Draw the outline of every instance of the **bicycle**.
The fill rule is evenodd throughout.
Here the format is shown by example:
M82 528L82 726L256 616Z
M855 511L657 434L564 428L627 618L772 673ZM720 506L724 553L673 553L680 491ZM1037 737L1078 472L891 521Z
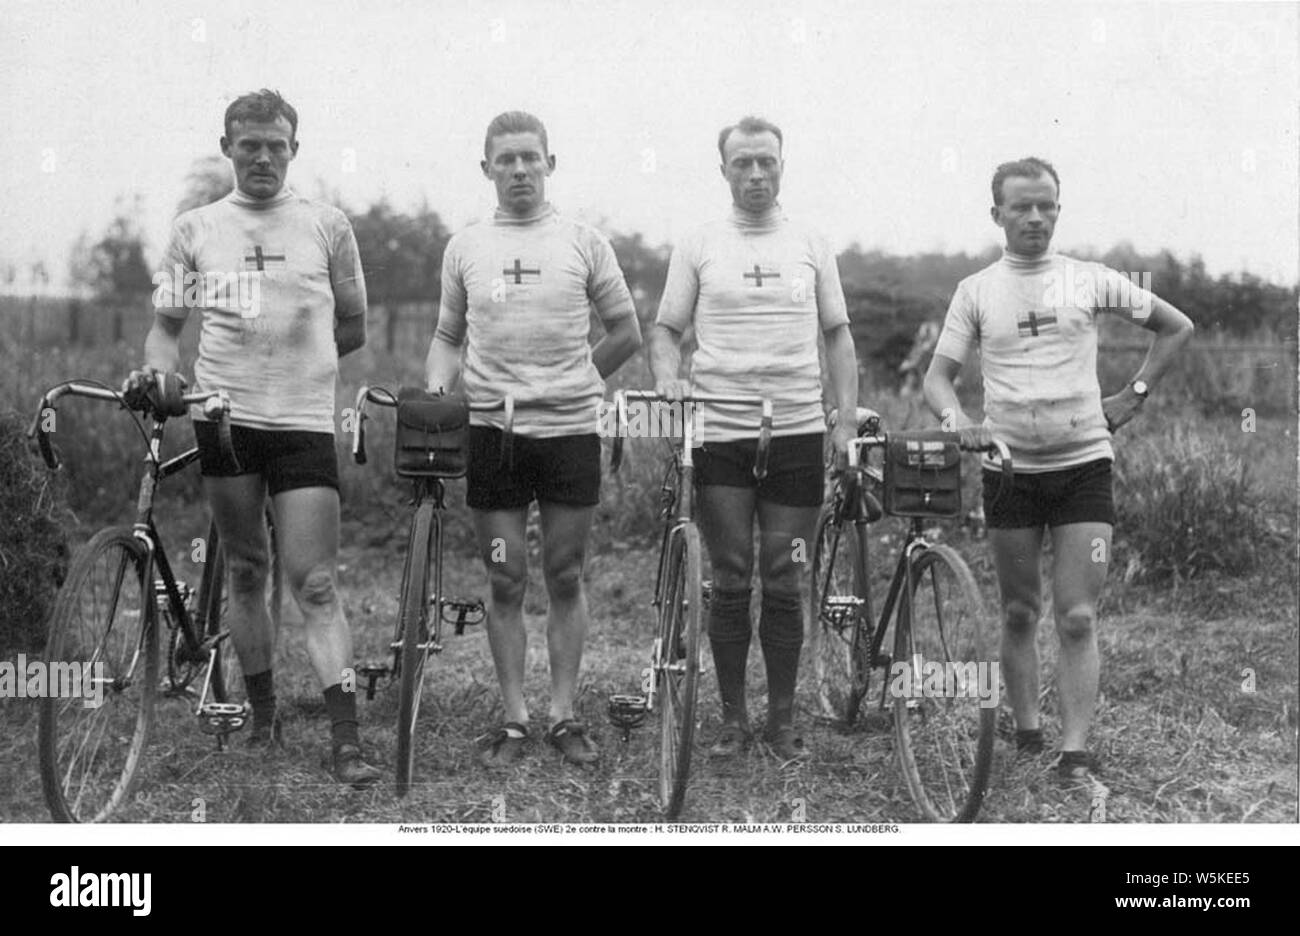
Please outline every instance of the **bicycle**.
M874 617L868 527L887 513L886 473L866 461L872 449L888 450L890 441L922 436L937 446L958 444L957 433L886 434L875 411L858 409L858 436L849 443L847 469L834 481L833 494L821 511L814 548L809 618L815 695L823 714L849 728L870 692L871 669L886 670L878 705L882 712L891 700L896 747L904 781L921 815L932 821L973 821L982 804L991 766L996 709L978 698L980 666L996 680L996 670L989 667L981 632L986 622L985 604L968 565L954 548L925 538L925 510L908 511L909 524L878 619ZM1000 441L987 449L997 452L1006 482L1012 475L1012 461ZM892 654L883 650L891 621L895 621ZM960 487L960 458L953 458L955 486ZM930 692L937 675L942 675L942 691ZM953 513L944 509L928 517Z
M161 385L133 400L99 382L72 379L45 392L29 433L51 471L62 464L49 436L57 421L55 403L65 395L117 402L126 410L146 413L153 426L147 433L138 417L131 417L147 443L146 468L141 479L134 523L101 529L76 553L56 599L50 622L46 656L47 671L94 673L90 683L101 696L101 705L87 706L88 698L45 696L39 713L38 746L43 793L54 818L59 821L105 821L130 795L148 741L157 692L173 698L193 698L192 685L202 679L194 712L204 733L214 735L221 750L228 735L244 727L248 713L245 704L229 701L236 682L233 649L224 625L224 553L215 523L210 523L198 590L177 579L152 514L156 485L198 460L197 447L162 462L160 453L167 419L186 416L190 405L202 406L206 418L217 422L223 454L231 457L228 398L224 391L183 394L177 375L160 375ZM159 617L166 628L166 676L159 675ZM273 621L278 619L280 578L273 567Z
M463 635L465 627L482 623L487 613L482 599L448 598L442 594L442 517L445 506L445 486L443 476L422 475L412 477L413 509L402 576L399 609L391 642L392 662L370 661L358 666L358 675L365 677L367 700L374 699L379 678L386 678L399 684L399 696L396 795L405 797L412 783L415 753L415 730L422 692L424 669L429 654L442 652L442 624L453 624L455 635ZM397 408L398 398L385 388L361 386L356 399L353 456L358 465L367 463L365 439L366 402ZM509 440L514 407L512 398L492 404L471 404L468 410L478 412L504 410L506 422L505 438Z
M701 403L744 406L761 405L762 413L754 473L758 481L764 479L772 427L772 403L765 399L695 396L682 399L679 409L667 411L676 423L680 417L680 449L675 447L662 483L660 519L664 524L652 606L657 610L657 624L649 666L642 671L641 694L615 694L609 699L609 719L624 732L642 723L647 715L660 708L660 799L667 820L676 819L684 804L691 759L700 668L702 611L707 600L707 583L703 582L701 539L695 520L694 418L688 407ZM620 440L626 432L628 401L675 406L653 392L621 391L615 397Z

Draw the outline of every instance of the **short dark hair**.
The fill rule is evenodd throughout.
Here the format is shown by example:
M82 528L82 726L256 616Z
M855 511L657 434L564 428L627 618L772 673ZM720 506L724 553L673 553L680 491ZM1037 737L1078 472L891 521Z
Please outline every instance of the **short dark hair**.
M1031 156L999 165L994 174L992 182L992 192L995 206L1002 205L1004 196L1002 189L1003 181L1008 177L1020 177L1034 179L1044 175L1050 176L1056 184L1059 199L1060 185L1059 177L1053 166L1045 160Z
M232 101L226 110L224 120L225 135L229 141L233 136L233 123L242 121L273 122L282 115L291 126L291 140L295 138L298 121L297 110L283 98L277 90L264 89L246 94Z
M489 158L491 142L493 138L513 133L536 133L539 137L545 154L549 155L547 132L541 120L532 114L521 111L509 111L497 115L489 124L485 135L484 148L485 159Z
M737 131L751 135L770 131L777 138L779 149L783 147L783 135L779 127L765 119L753 116L745 116L735 124L723 128L719 134L718 147L721 158L725 161L725 144L732 132Z

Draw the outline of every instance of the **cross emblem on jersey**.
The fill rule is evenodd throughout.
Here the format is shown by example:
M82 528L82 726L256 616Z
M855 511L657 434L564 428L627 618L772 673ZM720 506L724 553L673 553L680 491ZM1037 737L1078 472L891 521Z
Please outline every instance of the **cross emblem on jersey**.
M759 264L754 264L752 272L747 272L743 273L743 278L748 279L753 279L755 287L762 287L764 278L780 279L780 273L777 271L764 271Z
M1059 332L1056 315L1052 312L1043 312L1031 310L1022 318L1018 318L1017 324L1018 332L1021 337L1037 337L1049 332Z
M505 276L514 276L514 285L519 285L523 283L523 277L530 275L540 278L541 270L524 268L520 259L515 259L512 268L504 268L502 271Z
M257 245L252 248L252 254L243 258L247 269L249 264L256 264L255 269L259 271L265 271L266 267L265 262L285 262L286 258L283 253L276 255L265 253L260 245Z

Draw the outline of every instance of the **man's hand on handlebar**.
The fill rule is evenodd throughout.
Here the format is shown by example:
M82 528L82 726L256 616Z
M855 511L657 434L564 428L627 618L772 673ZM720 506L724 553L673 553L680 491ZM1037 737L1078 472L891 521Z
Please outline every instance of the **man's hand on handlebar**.
M691 396L692 390L690 382L682 379L675 378L671 380L656 382L655 393L670 402L680 401Z
M957 429L961 448L971 451L985 451L995 447L995 440L992 432L988 427L981 425L975 425Z

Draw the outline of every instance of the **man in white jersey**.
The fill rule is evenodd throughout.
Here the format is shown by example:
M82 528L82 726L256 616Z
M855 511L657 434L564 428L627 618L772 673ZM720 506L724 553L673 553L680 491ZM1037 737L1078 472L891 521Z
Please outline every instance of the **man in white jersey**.
M1059 645L1058 684L1062 721L1059 775L1068 782L1088 781L1096 765L1085 749L1098 689L1099 658L1096 635L1096 607L1107 569L1114 518L1111 470L1113 432L1133 419L1192 332L1192 323L1175 307L1101 264L1078 261L1049 250L1059 212L1059 178L1051 165L1035 157L1000 165L994 176L992 218L1005 232L1006 246L1001 260L960 282L953 298L924 384L928 405L972 445L983 445L995 437L1008 444L1017 475L1012 490L999 496L998 477L987 463L984 475L984 504L1003 605L1002 670L1016 722L1018 750L1037 755L1045 748L1038 713L1039 665L1035 639L1040 612L1040 557L1044 526L1051 531L1053 556L1052 593ZM1142 366L1123 390L1103 400L1096 374L1097 315L1108 312L1151 330L1156 336ZM979 348L985 392L985 420L979 425L964 414L952 384L972 348Z
M783 761L802 756L806 749L794 726L795 685L804 629L800 586L823 495L824 419L817 338L823 334L832 391L840 413L856 411L858 368L834 254L825 239L786 218L778 202L783 166L782 132L768 121L748 117L720 132L721 174L730 187L733 202L730 216L687 234L673 251L650 350L656 391L674 400L690 395L771 398L775 425L765 480L753 478L760 412L756 407L701 405L702 447L695 453L701 526L713 568L708 629L723 708L723 725L710 754L723 758L743 751L751 736L745 696L746 667L753 628L750 615L754 521L760 529L759 570L762 592L759 634L769 684L765 740ZM682 333L693 326L697 346L686 379L680 374ZM842 455L856 427L846 418L831 431L834 450Z
M227 108L221 150L235 168L236 188L228 197L177 217L154 297L156 316L145 345L145 366L128 377L127 387L136 391L156 374L180 369L179 340L191 305L199 306L203 321L194 376L200 389L229 392L235 464L223 459L214 425L195 419L205 491L221 536L229 574L229 625L253 711L250 746L277 745L280 739L272 677L275 635L267 611L268 539L263 518L265 498L271 498L282 567L305 622L307 654L322 688L331 722L333 774L339 782L360 787L374 782L381 774L361 758L354 692L343 690L344 671L353 664L351 636L335 589L339 523L338 475L334 442L334 389L338 358L365 344L366 293L357 245L347 218L337 209L302 198L284 186L288 167L298 150L296 110L276 92L265 90L238 98ZM181 294L177 286L188 273L209 285Z
M633 304L609 241L593 228L561 215L545 198L546 181L556 166L542 121L521 111L496 116L487 129L482 172L495 186L498 206L492 220L472 225L451 238L444 254L439 319L426 366L430 391L451 390L463 373L464 389L471 403L492 403L511 395L516 402L512 440L504 447L502 413L472 413L467 497L490 582L488 636L502 693L504 722L480 753L481 763L493 769L517 762L529 737L529 715L523 691L526 638L522 609L527 576L526 520L531 501L538 501L542 538L542 565L548 596L547 638L551 673L550 726L545 739L573 763L590 763L599 753L572 709L589 615L582 578L586 544L593 511L599 499L600 445L596 432L605 379L639 348L642 339ZM607 332L593 347L588 341L592 308Z

